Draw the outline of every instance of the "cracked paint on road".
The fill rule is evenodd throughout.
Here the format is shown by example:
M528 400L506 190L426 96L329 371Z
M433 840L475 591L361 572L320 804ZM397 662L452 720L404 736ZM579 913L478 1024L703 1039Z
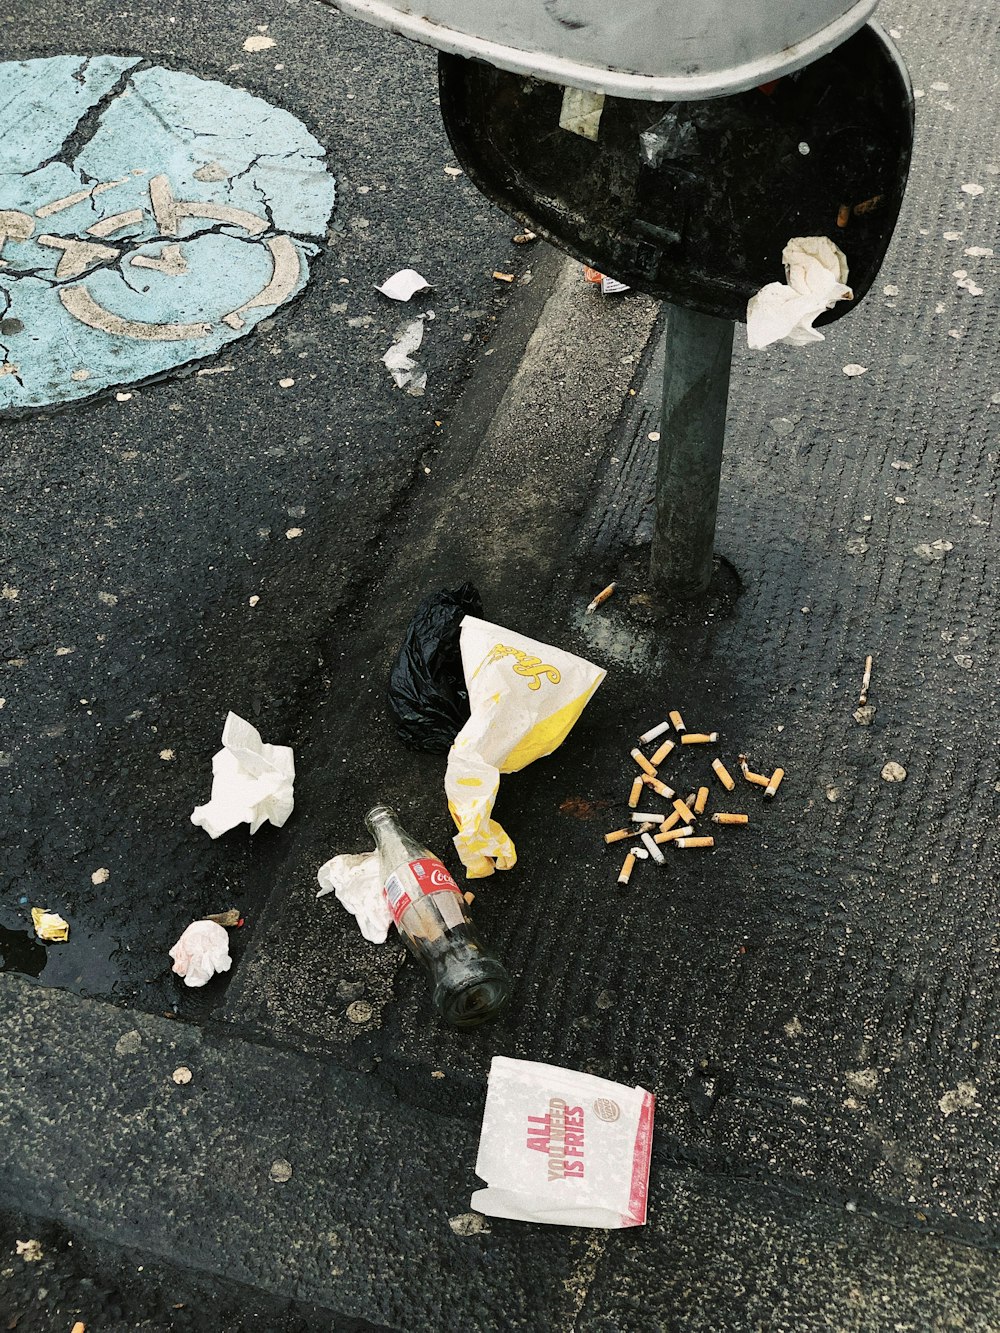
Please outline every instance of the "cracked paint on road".
M219 351L303 289L334 205L335 183L324 164L325 149L293 115L241 90L136 58L68 56L0 64L0 104L19 112L9 120L0 149L0 412L15 412L89 397L109 387L147 380Z

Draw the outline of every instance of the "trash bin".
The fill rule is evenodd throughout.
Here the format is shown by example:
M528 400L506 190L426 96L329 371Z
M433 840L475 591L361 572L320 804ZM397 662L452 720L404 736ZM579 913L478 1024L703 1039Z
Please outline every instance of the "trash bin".
M590 121L577 133L566 130L565 89L476 61L443 53L439 60L441 114L459 162L483 194L571 255L637 290L706 315L743 321L749 297L782 274L782 249L792 236L829 236L847 255L854 304L841 303L816 321L822 325L856 307L878 274L901 204L909 167L913 130L913 101L908 75L893 44L877 24L869 23L831 52L793 74L727 97L659 103L610 96L591 100Z
M674 0L450 0L324 0L338 10L450 53L478 59L504 70L533 75L550 82L627 98L658 101L715 97L749 89L802 68L842 43L863 25L876 8L877 0Z
M709 587L714 567L714 539L734 328L752 296L783 276L782 254L791 238L824 238L847 257L841 299L814 320L820 326L855 308L878 274L901 206L913 141L914 98L905 66L885 32L869 19L878 0L687 0L505 0L325 0L334 7L438 48L442 117L458 159L479 190L538 233L600 272L669 303L651 574L652 586L671 597L698 597Z

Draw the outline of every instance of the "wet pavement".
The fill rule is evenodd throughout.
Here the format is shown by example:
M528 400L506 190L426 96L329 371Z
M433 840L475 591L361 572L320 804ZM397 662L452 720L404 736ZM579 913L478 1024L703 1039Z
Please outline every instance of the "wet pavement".
M126 40L144 59L113 61L100 88L71 104L61 120L88 109L48 191L70 198L70 176L101 184L117 164L146 174L38 220L36 229L73 230L118 207L121 190L143 190L157 164L169 159L173 201L232 187L231 206L252 205L280 231L313 231L311 274L292 304L246 311L242 338L207 358L202 342L107 338L77 321L74 347L42 316L7 342L46 346L68 371L52 393L92 393L86 404L24 416L6 426L0 489L7 514L2 543L0 758L7 843L0 880L1 965L55 985L160 1011L204 1012L222 997L176 987L165 951L192 917L239 906L248 924L233 936L237 961L275 880L282 850L267 827L251 842L243 829L214 846L187 818L210 795L211 763L230 707L262 728L268 741L293 743L309 725L297 702L323 664L318 642L337 606L368 578L385 518L447 445L448 418L459 381L488 350L496 315L513 296L491 273L531 268L510 241L514 228L458 174L436 108L436 65L427 53L346 21L317 5L264 5L249 23L241 8L225 5L189 24L149 2L129 9ZM72 5L25 9L6 45L7 60L63 55L69 33L80 61L27 67L37 77L80 91L108 62L82 60L105 49L109 29L101 5L82 17ZM138 269L160 296L131 293L132 270L101 269L77 286L117 283L118 311L136 319L182 319L215 299L197 254L216 232L192 240L182 217L173 242L188 275ZM397 390L381 360L399 324L419 310L436 312L420 353L429 381L423 398ZM326 178L337 177L338 204L325 237L313 176L297 170L292 115L326 148ZM23 934L35 904L60 912L72 923L69 944L49 947L44 967ZM435 291L404 306L380 296L373 287L408 264L423 269ZM125 237L130 258L162 257L171 235L149 242L170 210L161 191L159 220L147 210ZM242 97L239 127L273 156L254 167L243 138L213 135L212 110ZM210 259L229 284L210 312L224 335L235 331L217 317L254 292L235 280L229 254ZM45 247L8 240L9 276ZM196 361L172 377L150 355L158 349ZM91 379L73 379L68 368L92 350ZM248 236L230 242L249 283ZM407 107L403 135L384 102ZM109 340L120 364L115 378L103 347ZM193 218L191 228L219 228L217 218ZM236 182L215 180L218 157ZM135 85L114 83L122 66Z
M448 175L427 60L344 23L343 73L408 52L392 76L421 91L421 135L405 138L383 213L354 197L300 301L225 356L237 370L138 390L140 413L114 399L15 426L3 483L16 498L23 544L3 571L15 641L0 721L10 736L10 826L24 830L0 882L0 967L30 976L41 960L23 924L38 896L72 921L70 945L49 947L40 982L115 1001L122 1013L9 981L25 1015L18 1067L27 1124L65 1123L68 1142L38 1177L8 1156L0 1169L24 1207L75 1219L116 1245L137 1239L223 1272L229 1244L243 1282L396 1327L442 1327L442 1311L474 1290L477 1327L796 1328L860 1329L997 1326L996 887L1000 879L995 689L998 424L996 265L1000 161L982 108L996 102L996 15L983 3L960 15L928 16L913 2L885 6L918 89L914 168L896 235L873 293L813 347L750 354L737 337L718 541L723 562L711 593L694 609L657 606L647 576L660 356L655 307L637 296L607 305L549 259L532 257L535 283L496 294L487 269L513 229ZM315 903L315 870L332 852L362 850L364 809L387 799L429 844L450 856L442 760L400 748L382 703L386 669L419 597L473 578L490 618L605 665L609 675L561 751L502 782L496 814L519 846L519 866L476 885L475 917L517 979L511 1011L489 1030L459 1037L434 1026L425 979L397 943L369 946L332 898ZM623 1237L503 1224L458 1246L447 1220L466 1212L490 1055L552 1060L657 1092L650 1226ZM623 820L635 737L673 708L721 737L719 754L787 770L779 795L705 855L678 853L661 872L641 865L625 893L600 835ZM286 828L210 841L187 817L208 796L210 760L230 706L297 753L297 809ZM427 400L398 393L378 360L396 324L367 289L389 271L388 234L409 238L399 262L457 274L455 297L435 292ZM236 905L245 915L229 977L194 995L174 983L164 951L190 917ZM378 181L372 146L340 129L343 102L299 65L292 106L328 147L339 190ZM88 1132L125 1118L140 1194L123 1200L106 1187L59 1191ZM84 1056L84 1112L56 1079L36 1087L26 1053L66 1029ZM205 1179L219 1242L202 1257L183 1224ZM176 1043L197 1073L181 1131L168 1077ZM142 1031L142 1053L103 1088L94 1072L129 1031ZM386 91L352 78L352 129L375 122ZM391 1274L402 1247L421 1268L413 1291L369 1280L382 1255ZM296 1171L280 1198L261 1182L279 1149ZM494 302L510 300L504 340L484 343ZM191 1180L169 1183L172 1144L195 1160ZM700 756L677 753L678 786L705 776ZM290 1269L273 1250L277 1235L302 1244ZM591 617L582 608L612 578L616 595ZM867 655L873 656L868 713L856 716ZM233 1163L232 1123L244 1130L249 1160ZM98 1159L112 1161L119 1143L102 1127Z

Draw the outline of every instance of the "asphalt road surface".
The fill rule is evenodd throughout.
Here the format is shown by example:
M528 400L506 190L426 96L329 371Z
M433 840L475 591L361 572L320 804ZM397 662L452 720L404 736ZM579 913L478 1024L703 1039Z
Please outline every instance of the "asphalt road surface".
M190 1304L216 1298L222 1326L265 1310L274 1327L454 1328L457 1308L475 1329L908 1330L1000 1327L996 1073L997 700L995 696L997 415L995 272L1000 166L986 108L997 104L997 15L986 2L931 16L914 0L885 6L917 88L917 143L902 217L874 290L813 349L735 350L718 544L724 562L710 595L694 609L657 604L647 576L657 417L658 311L641 296L604 303L550 252L511 245L516 226L482 201L454 166L438 117L431 56L305 2L257 7L16 10L4 25L10 59L105 52L239 86L294 115L324 148L338 196L325 236L285 227L309 255L303 290L211 359L94 394L67 375L74 403L5 421L2 463L5 848L0 880L0 1009L11 1035L0 1109L0 1202L9 1204L0 1290L16 1312L79 1317L118 1305L123 1326L200 1327ZM418 596L474 578L492 618L606 665L609 677L558 754L502 781L497 813L519 846L517 869L476 885L475 917L517 978L511 1010L491 1029L462 1037L433 1024L425 979L396 941L371 947L332 899L315 902L316 869L332 852L362 850L364 809L388 798L430 844L451 857L440 758L402 751L383 708L386 670ZM496 1053L576 1067L657 1093L649 1225L617 1234L527 1226L468 1214L489 1058ZM626 894L600 834L623 819L635 737L675 705L737 752L788 772L780 794L703 858L679 851L662 878L641 867ZM208 838L188 817L209 796L210 764L229 708L296 752L296 811L286 828ZM189 919L235 906L242 914L228 977L191 992L171 977L166 950ZM178 266L168 196L159 190L158 233L84 234L156 263L141 280L163 291ZM433 309L419 354L428 376L423 397L397 389L381 359L403 319ZM391 306L373 287L406 265L434 284L407 307ZM277 199L254 153L231 199L267 211ZM42 948L26 931L33 904L64 914L70 941ZM93 115L62 146L63 159L102 143ZM189 153L213 127L169 115ZM678 751L675 776L697 786L699 755ZM256 268L267 231L247 244L247 284L264 281ZM857 716L862 668L874 656L869 713ZM132 181L84 204L103 219ZM619 591L594 617L582 608L613 577ZM13 1246L30 1235L48 1258L28 1262ZM30 330L4 329L7 363ZM80 98L101 67L79 64ZM20 251L15 216L3 258Z
M160 1010L182 1004L164 950L193 917L238 905L247 924L234 938L237 956L254 929L274 840L267 828L253 845L242 829L222 857L187 817L209 797L212 759L229 709L251 720L271 743L296 739L299 691L320 665L317 641L337 607L372 578L387 520L406 491L432 478L458 385L489 348L495 318L513 293L492 271L523 272L511 222L486 203L455 168L436 105L436 62L429 53L308 3L180 8L150 3L120 11L107 6L17 6L4 25L7 59L116 52L242 88L296 116L327 150L326 168L336 180L336 206L303 292L242 339L150 383L145 343L136 340L120 358L120 381L86 401L21 415L5 425L3 459L3 709L0 719L7 845L0 874L0 965L76 991ZM420 353L428 384L422 398L397 389L381 360L401 321L432 309ZM35 904L72 919L70 941L42 955L25 931ZM375 286L404 266L418 269L434 287L404 307L376 293ZM126 172L141 149L126 125L115 142ZM192 157L191 134L174 128L175 151Z

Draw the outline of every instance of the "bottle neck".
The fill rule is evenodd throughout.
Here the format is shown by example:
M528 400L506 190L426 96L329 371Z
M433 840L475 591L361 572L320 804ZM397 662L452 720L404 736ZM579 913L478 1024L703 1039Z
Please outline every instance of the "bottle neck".
M365 817L365 822L374 840L380 855L383 871L391 869L401 861L417 859L427 854L426 849L403 828L395 811L386 805L379 805L372 808Z
M390 807L386 805L377 805L369 810L365 817L366 825L373 835L377 837L377 829L384 828L393 828L398 831L401 827L396 812Z

